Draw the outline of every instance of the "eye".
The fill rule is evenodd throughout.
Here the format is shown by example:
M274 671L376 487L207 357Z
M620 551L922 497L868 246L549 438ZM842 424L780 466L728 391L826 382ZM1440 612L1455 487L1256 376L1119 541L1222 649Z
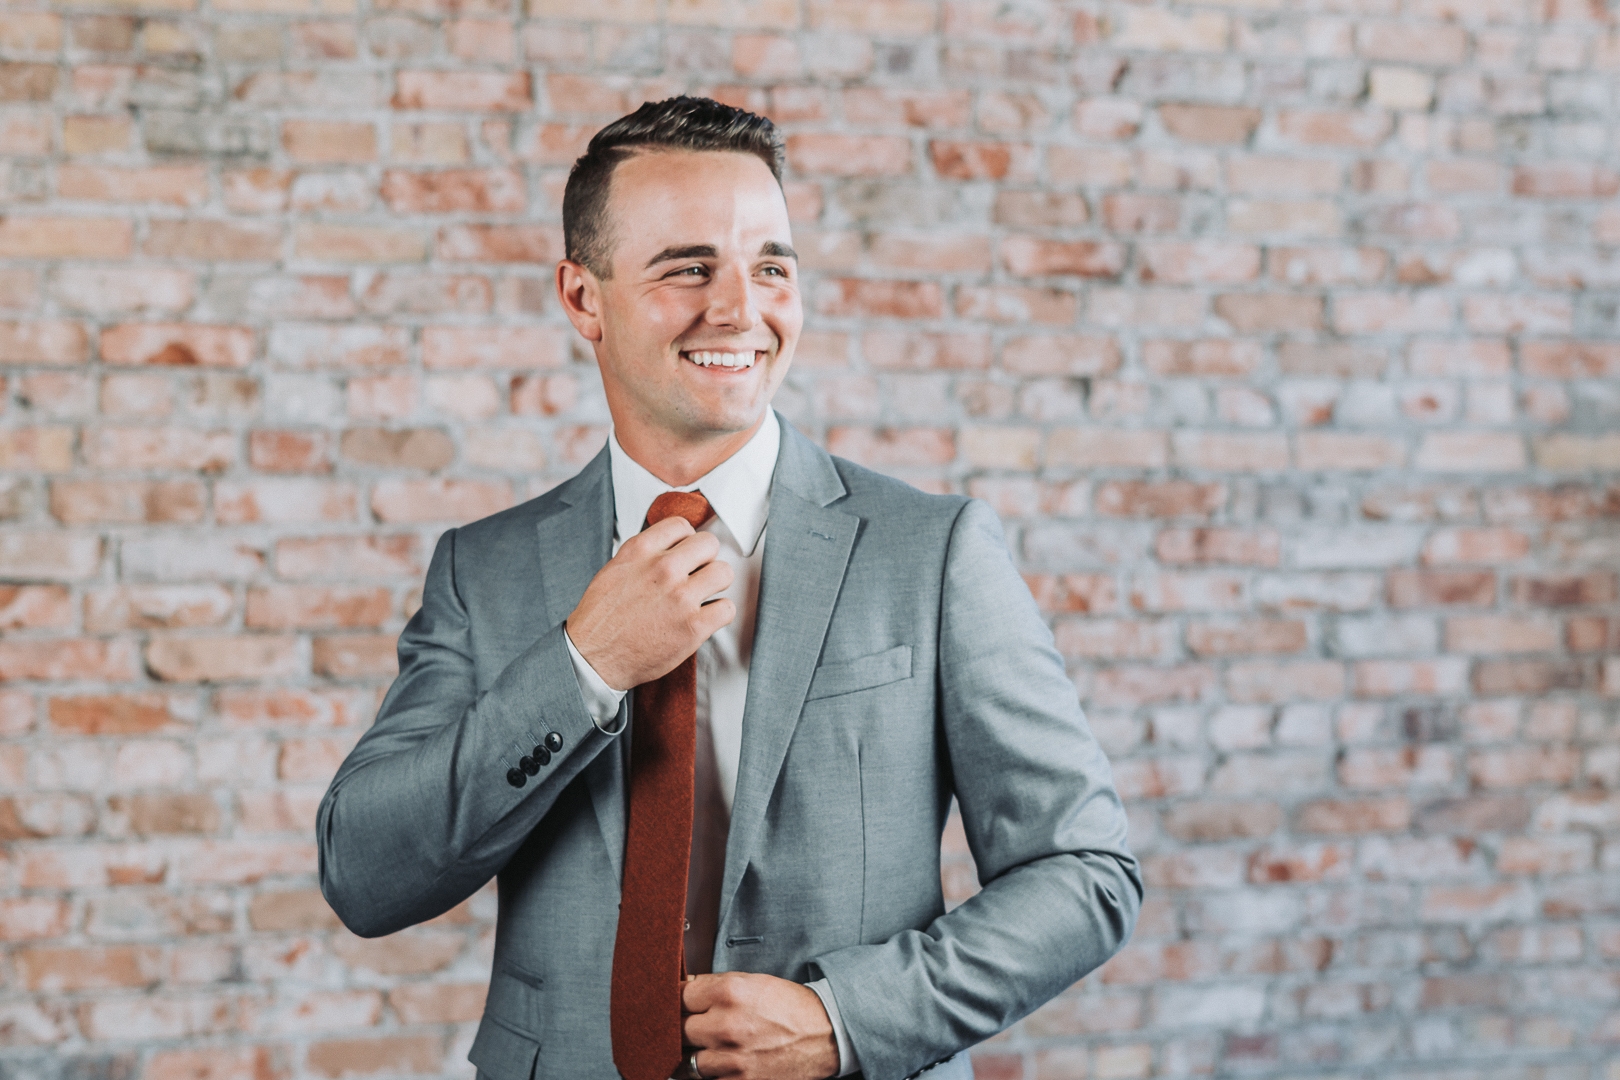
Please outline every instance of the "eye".
M784 278L788 276L786 270L780 266L772 264L762 268L763 273L772 274Z
M669 273L665 276L701 276L707 274L707 268L700 264L680 268Z

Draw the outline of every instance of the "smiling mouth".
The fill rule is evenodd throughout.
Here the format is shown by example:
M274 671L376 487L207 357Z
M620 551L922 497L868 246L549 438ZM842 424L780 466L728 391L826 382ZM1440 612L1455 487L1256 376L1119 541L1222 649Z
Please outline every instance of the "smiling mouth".
M684 358L702 367L716 367L732 369L747 369L753 366L758 356L763 355L756 351L736 351L694 350L680 353Z

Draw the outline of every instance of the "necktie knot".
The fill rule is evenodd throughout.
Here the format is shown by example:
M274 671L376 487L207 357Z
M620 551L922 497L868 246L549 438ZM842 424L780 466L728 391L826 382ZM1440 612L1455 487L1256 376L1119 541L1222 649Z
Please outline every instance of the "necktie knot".
M684 517L695 529L700 527L714 514L707 499L698 491L685 492L671 491L660 495L653 501L646 516L646 525L650 526L672 516Z

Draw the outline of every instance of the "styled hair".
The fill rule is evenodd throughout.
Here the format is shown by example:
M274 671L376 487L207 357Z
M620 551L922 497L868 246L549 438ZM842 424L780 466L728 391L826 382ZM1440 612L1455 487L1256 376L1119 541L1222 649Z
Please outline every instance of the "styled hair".
M584 155L575 161L565 187L562 209L566 256L586 267L601 280L611 276L610 255L613 240L606 212L614 168L639 150L664 148L700 151L730 151L752 154L765 162L780 185L783 162L782 140L774 124L764 117L709 99L682 95L656 102L647 102L634 112L607 125L593 136Z

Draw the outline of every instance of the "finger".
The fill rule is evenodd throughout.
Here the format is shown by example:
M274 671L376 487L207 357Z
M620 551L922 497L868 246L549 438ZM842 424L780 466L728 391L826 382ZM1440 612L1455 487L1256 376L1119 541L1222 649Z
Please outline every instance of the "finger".
M736 617L736 605L729 599L723 597L699 607L692 617L690 625L694 634L699 636L699 641L706 641L719 629L730 624Z
M682 1035L684 1043L689 1046L712 1050L718 1048L722 1041L718 1033L722 1022L713 1010L686 1014L682 1020Z
M706 1011L712 1003L713 998L712 989L716 977L711 974L689 974L681 988L681 1006L688 1013L696 1014Z
M687 520L679 516L672 516L655 523L621 543L619 554L623 554L628 547L632 556L665 550L675 545L683 538L689 536L695 531Z
M742 1056L734 1052L700 1049L696 1055L697 1073L706 1080L720 1080L724 1078L741 1075L743 1062Z
M735 572L729 564L718 559L693 571L678 589L678 597L685 603L695 605L717 597L731 586L735 578Z
M718 555L720 547L719 540L714 534L700 531L686 536L670 547L665 553L663 557L683 567L689 573L714 560Z

